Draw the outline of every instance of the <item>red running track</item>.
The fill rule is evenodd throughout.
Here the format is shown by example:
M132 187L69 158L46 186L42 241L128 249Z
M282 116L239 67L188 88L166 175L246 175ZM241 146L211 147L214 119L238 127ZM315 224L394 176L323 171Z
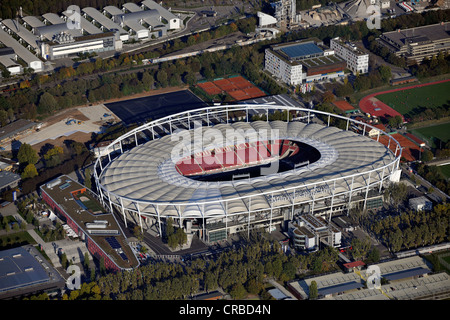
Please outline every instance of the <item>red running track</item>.
M375 93L367 96L361 99L359 103L359 106L362 111L378 117L385 117L389 116L392 117L399 115L404 119L401 114L384 103L376 98L376 96L383 94L400 91L432 85L446 82L450 81L450 79L445 79L447 80L442 80L429 83L421 84L414 85L402 88L398 88Z

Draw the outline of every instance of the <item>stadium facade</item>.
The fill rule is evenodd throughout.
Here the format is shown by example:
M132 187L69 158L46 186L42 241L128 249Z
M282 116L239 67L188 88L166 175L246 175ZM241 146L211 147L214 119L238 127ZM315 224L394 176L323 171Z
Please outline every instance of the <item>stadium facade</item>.
M306 214L323 216L328 222L333 214L347 210L356 204L365 210L374 194L379 194L385 182L398 181L401 150L399 143L387 134L389 141L387 148L379 142L379 136L371 140L365 134L371 126L349 118L313 110L294 107L267 105L242 105L217 106L187 111L152 121L129 132L112 142L95 164L94 174L99 200L122 217L126 225L130 222L137 224L144 230L151 229L162 235L168 218L172 218L176 225L210 243L226 239L232 234L263 228L271 231ZM285 121L250 121L250 115L256 112L269 118L270 113L279 112L286 115ZM241 112L247 115L244 121L232 122L230 114ZM320 125L311 121L313 114L324 118L327 125ZM350 130L354 121L364 128L360 135ZM290 121L289 114L304 115L303 120ZM332 121L339 121L345 126L344 130L331 126Z

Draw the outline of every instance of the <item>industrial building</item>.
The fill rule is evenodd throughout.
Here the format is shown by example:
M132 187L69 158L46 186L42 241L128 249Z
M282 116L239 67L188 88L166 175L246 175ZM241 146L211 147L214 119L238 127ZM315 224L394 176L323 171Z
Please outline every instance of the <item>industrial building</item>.
M17 58L17 56L12 48L6 47L2 48L0 48L0 63L6 70L10 72L11 76L12 75L18 74L22 72L23 68L20 64L16 62Z
M58 273L32 245L20 247L0 251L0 299L12 299L34 294L41 292L52 292L65 287L65 281Z
M340 247L341 243L341 233L338 228L321 217L308 214L297 216L299 217L295 222L289 222L288 233L294 248L301 251L314 251L318 250L321 242L327 245L335 247Z
M346 67L346 62L337 56L333 50L324 46L323 42L317 39L308 39L306 40L274 45L265 50L265 69L274 76L287 84L295 86L299 84L326 80L344 76L344 71Z
M275 11L274 15L277 21L276 26L283 29L288 29L294 25L298 24L299 20L299 17L296 12L296 0L280 0L271 4Z
M450 39L449 35L450 29L450 22L443 22L437 24L407 29L397 29L399 30L384 33L379 37L378 42L383 46L389 49L389 51L395 54L399 57L405 57L410 64L419 63L425 58L430 58L437 55L441 52L448 53L450 49Z
M408 258L392 260L376 264L380 272L380 277L384 280L379 288L368 288L366 281L369 276L365 274L367 269L357 270L354 272L337 272L329 274L310 277L299 281L293 281L288 284L288 289L294 296L300 300L309 299L309 287L314 280L318 288L318 299L323 300L410 300L441 299L448 298L450 291L450 277L446 272L433 273L430 263L420 256L414 256ZM354 265L364 265L358 262Z
M37 72L44 71L44 61L74 56L81 53L112 51L120 51L124 41L137 40L147 40L156 39L167 35L168 31L178 31L184 26L181 18L152 0L145 0L139 5L132 3L126 3L120 8L112 6L107 6L100 11L91 7L82 8L76 18L72 17L73 13L66 10L60 14L52 13L46 13L41 16L23 16L22 13L15 19L0 20L0 43L9 50L13 50L14 54L6 49L0 55L0 64L12 74L18 74L22 72L24 67L30 68Z
M58 33L53 36L52 41L41 43L41 54L44 59L51 60L67 57L81 53L112 51L116 50L116 39L115 34L111 32L76 37L74 38L71 34Z
M356 47L356 45L352 43L344 41L338 37L337 37L330 40L330 49L334 50L335 54L345 60L347 64L347 68L355 74L363 74L368 72L369 66L369 54L365 53Z

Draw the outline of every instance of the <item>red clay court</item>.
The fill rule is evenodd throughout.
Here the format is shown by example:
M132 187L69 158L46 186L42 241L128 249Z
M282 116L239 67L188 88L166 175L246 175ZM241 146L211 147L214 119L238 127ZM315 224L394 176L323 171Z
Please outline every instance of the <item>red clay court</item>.
M238 101L243 100L261 97L266 95L263 91L241 76L236 77L216 80L211 82L198 83L197 86L201 88L204 92L211 96L222 93L227 93L234 99Z
M406 159L406 161L411 162L419 159L420 153L425 150L418 146L412 141L406 137L398 133L390 135L398 141L403 149L402 152L402 158ZM387 146L389 145L389 137L385 135L381 135L379 138L379 142ZM389 148L395 153L395 144L391 142Z
M377 95L406 90L420 87L432 85L448 81L450 80L440 80L442 81L437 81L429 83L415 85L402 88L398 88L375 93L367 96L361 99L359 105L360 108L363 112L371 114L372 116L381 117L394 117L400 115L404 119L402 115L398 112L376 98Z
M334 101L333 104L342 111L348 111L355 110L355 108L350 104L347 101L343 100L337 100L339 101Z

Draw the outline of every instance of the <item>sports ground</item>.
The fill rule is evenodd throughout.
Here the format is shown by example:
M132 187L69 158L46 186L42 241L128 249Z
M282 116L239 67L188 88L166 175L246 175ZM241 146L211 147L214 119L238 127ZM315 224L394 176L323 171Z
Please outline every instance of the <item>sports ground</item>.
M144 123L148 121L158 119L187 110L191 110L207 106L208 105L189 90L181 90L178 91L150 96L127 100L105 104L105 106L126 124L139 123Z
M378 117L394 117L398 115L403 117L406 115L412 115L409 113L419 112L426 108L431 108L444 105L449 100L447 92L450 90L450 79L438 81L429 83L421 84L374 93L365 97L360 101L359 106L362 111Z
M212 81L208 82L198 83L197 86L203 90L207 95L212 96L225 93L232 97L234 100L239 101L243 100L252 99L265 96L266 94L252 83L241 76L237 76L235 77L225 78Z
M430 146L435 147L435 138L436 138L445 143L446 142L450 140L450 123L443 123L445 124L440 124L438 125L421 128L412 130L413 133L417 136L427 141Z

